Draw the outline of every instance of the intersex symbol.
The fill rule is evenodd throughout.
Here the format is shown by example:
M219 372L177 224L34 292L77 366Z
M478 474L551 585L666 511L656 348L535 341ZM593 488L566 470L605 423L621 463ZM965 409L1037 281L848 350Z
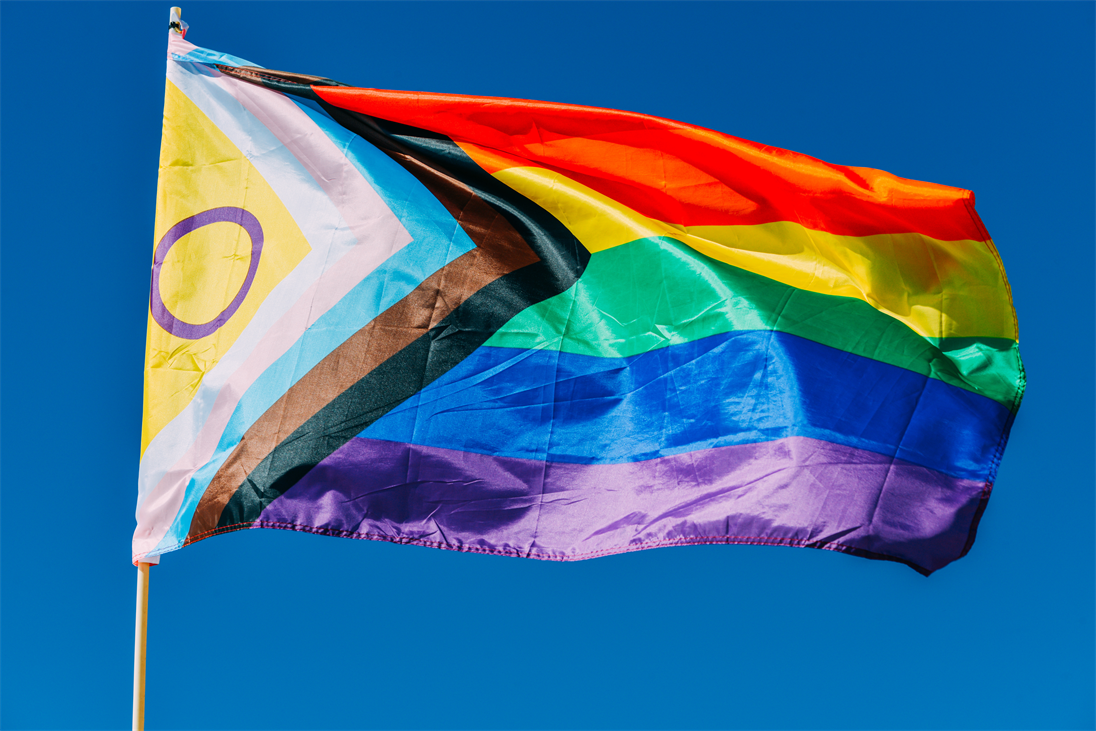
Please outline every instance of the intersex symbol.
M226 206L207 210L179 221L165 234L156 247L154 258L150 299L151 312L155 320L163 329L180 338L194 340L210 335L224 325L236 312L244 300L253 282L258 266L263 244L263 231L258 219L251 213L241 208ZM166 307L160 292L160 274L163 263L172 246L185 236L205 226L222 222L235 223L245 230L251 240L251 253L249 267L243 283L234 298L222 312L206 323L194 324L180 320Z

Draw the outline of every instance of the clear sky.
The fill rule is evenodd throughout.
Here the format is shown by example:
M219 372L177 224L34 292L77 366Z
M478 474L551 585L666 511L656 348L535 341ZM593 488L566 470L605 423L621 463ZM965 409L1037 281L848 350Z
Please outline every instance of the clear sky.
M185 1L188 40L271 68L327 76L353 85L543 99L624 109L673 118L820 158L973 190L1011 278L1029 384L977 542L967 557L927 579L901 565L806 549L732 546L677 547L561 564L270 531L233 532L170 554L152 571L147 724L150 729L782 729L939 729L1094 728L1094 645L1094 219L1094 3L463 4L235 3ZM129 724L135 571L129 562L139 451L142 373L169 3L2 3L0 7L2 426L0 521L0 725L5 729L114 729Z

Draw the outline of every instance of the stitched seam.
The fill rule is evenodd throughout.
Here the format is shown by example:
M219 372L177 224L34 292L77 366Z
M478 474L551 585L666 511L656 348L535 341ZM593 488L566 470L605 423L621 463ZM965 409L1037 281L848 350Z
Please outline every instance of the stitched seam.
M230 70L242 76L253 76L274 81L280 81L285 82L286 80L270 74L267 74L244 67L237 67L214 63L210 64L216 67L219 71L226 72L226 70Z
M417 545L455 551L536 559L563 562L593 558L654 548L681 545L702 545L721 544L744 545L768 545L817 548L894 561L908 565L923 573L925 569L907 559L838 542L821 543L812 539L779 538L744 535L718 535L647 541L577 554L552 555L517 549L488 548L464 544L454 544L420 538L322 528L300 524L259 520L229 525L206 531L160 551L165 553L215 535L251 528L264 528L290 530L328 536L381 541L398 544ZM987 494L992 485L987 484L983 494Z

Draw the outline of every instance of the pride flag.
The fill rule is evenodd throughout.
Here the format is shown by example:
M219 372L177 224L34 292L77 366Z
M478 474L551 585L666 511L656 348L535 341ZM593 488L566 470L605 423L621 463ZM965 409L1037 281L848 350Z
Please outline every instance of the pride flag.
M903 562L927 574L968 552L1024 389L1015 315L1001 262L967 191L821 161L694 126L639 114L548 102L352 88L326 79L265 69L191 44L172 31L169 46L147 341L143 430L134 560L146 560L216 534L248 528L272 528L553 560L572 560L659 546L718 543L808 546Z

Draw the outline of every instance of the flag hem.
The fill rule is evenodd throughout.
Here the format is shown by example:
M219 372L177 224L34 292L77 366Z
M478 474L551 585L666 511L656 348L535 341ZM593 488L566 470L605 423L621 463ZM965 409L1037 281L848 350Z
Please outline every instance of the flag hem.
M484 547L449 543L422 538L406 537L323 528L302 524L259 520L220 527L206 532L160 552L166 553L207 538L236 531L261 528L294 531L334 537L387 542L396 544L413 545L452 551L560 562L571 562L664 547L696 545L756 545L819 549L833 551L870 559L890 561L906 565L926 577L943 567L929 569L907 559L837 542L822 543L806 539L766 537L745 535L737 536L715 535L649 541L569 555L555 555L529 550ZM976 531L992 490L992 483L986 483L978 501L966 544L960 558L968 552L973 544ZM134 558L134 566L141 557Z

